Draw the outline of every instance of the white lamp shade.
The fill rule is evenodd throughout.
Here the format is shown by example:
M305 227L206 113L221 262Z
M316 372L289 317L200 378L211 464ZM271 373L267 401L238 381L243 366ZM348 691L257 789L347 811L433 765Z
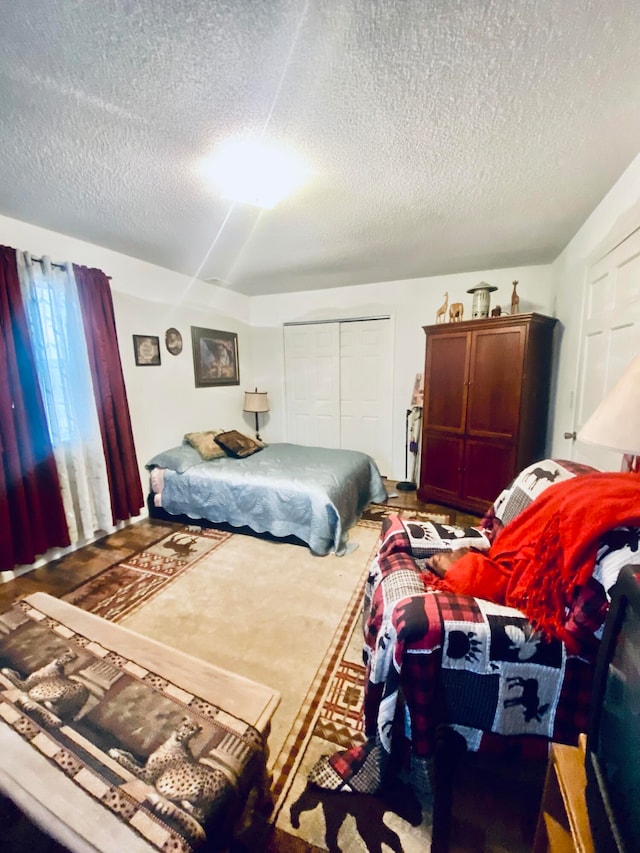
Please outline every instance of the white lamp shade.
M245 412L260 413L270 412L267 392L260 392L256 390L253 392L244 392L244 405L243 409Z
M618 452L635 455L640 454L640 354L633 359L618 381L579 431L576 438L586 443L600 446Z

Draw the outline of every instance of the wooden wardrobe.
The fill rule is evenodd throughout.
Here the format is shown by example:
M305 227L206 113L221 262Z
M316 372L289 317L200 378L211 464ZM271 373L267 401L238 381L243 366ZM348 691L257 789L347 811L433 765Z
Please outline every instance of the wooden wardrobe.
M521 469L545 455L554 325L555 318L528 313L503 317L424 326L426 345L421 464L418 496L422 501L441 503L481 515Z

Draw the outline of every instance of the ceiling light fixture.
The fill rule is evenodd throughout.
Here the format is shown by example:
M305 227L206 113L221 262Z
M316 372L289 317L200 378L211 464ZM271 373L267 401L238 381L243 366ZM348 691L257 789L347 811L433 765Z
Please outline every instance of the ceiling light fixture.
M204 163L205 172L218 187L223 196L233 201L266 208L271 208L298 189L309 176L309 168L295 152L264 140L242 139L232 139L220 145L211 158Z

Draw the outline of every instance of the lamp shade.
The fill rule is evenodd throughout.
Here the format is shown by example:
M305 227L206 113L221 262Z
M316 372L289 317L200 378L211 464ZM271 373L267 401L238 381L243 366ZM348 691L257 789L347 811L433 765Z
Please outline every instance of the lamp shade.
M245 412L260 413L270 412L267 392L260 392L256 389L254 392L244 392L244 405L243 409Z
M577 439L586 443L600 446L618 452L635 455L640 454L640 354L629 365L616 383L577 434Z

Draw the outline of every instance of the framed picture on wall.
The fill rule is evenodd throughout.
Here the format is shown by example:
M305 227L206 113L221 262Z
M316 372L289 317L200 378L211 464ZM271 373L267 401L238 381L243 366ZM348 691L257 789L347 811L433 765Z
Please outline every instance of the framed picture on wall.
M135 364L138 366L157 366L161 364L159 339L159 336L141 335L133 335L133 342L135 358Z
M195 383L195 387L208 387L240 384L238 351L237 334L224 331L213 330L199 327L191 327Z

